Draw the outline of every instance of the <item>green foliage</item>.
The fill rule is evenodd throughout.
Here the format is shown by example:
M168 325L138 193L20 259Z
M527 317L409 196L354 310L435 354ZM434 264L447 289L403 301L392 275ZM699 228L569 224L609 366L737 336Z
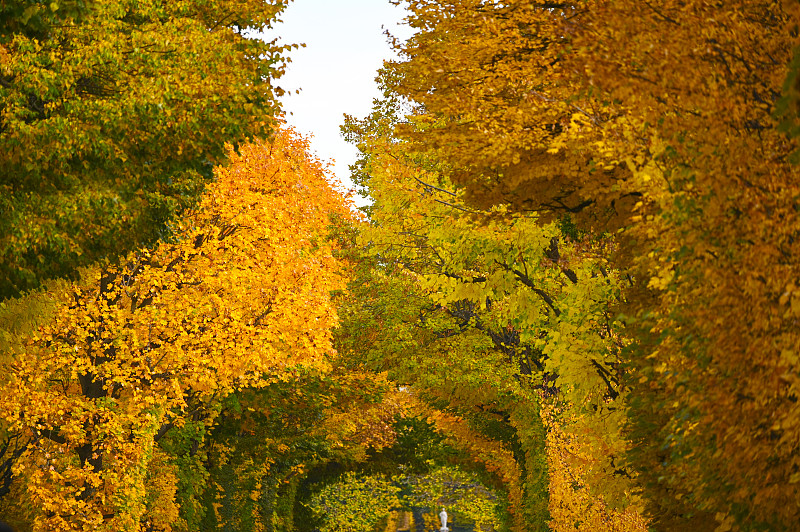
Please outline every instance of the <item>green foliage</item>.
M382 519L386 518L391 510L399 507L400 503L398 496L400 489L387 480L378 477L357 475L353 473L346 473L338 482L327 485L311 498L308 504L314 515L321 523L320 530L324 532L371 532Z
M549 480L546 447L546 428L539 411L539 405L533 404L521 404L512 413L512 423L517 428L515 435L519 442L519 451L524 455L518 461L522 464L525 478L526 494L521 511L525 516L526 521L534 530L536 526L543 527L550 517L548 506L550 501L549 492Z
M391 464L384 469L401 467L403 471L412 474L423 474L429 472L433 466L445 464L454 457L456 451L445 443L445 437L436 431L434 425L423 416L404 416L395 420L393 427L395 435L395 443L390 447L383 449L379 455L372 457L372 462L383 462Z
M786 79L784 83L782 93L780 99L776 102L775 109L773 114L778 121L778 130L785 132L791 139L797 139L800 135L800 46L796 46L793 51L792 60L788 66ZM790 156L790 161L795 164L800 164L800 148L797 148Z
M475 474L471 474L454 467L441 467L423 475L409 475L402 477L401 482L403 486L404 502L407 506L429 508L437 515L442 507L446 508L451 522L473 525L478 530L498 530L501 526L502 511L498 504L498 496L484 486Z
M16 33L41 39L46 38L48 30L54 25L76 21L80 22L92 7L96 0L6 0L0 6L0 43L9 42Z
M158 445L168 458L170 464L176 468L177 483L175 497L175 502L180 515L188 530L197 530L208 511L204 504L205 494L209 485L210 474L207 468L207 464L210 459L206 442L209 429L208 425L212 414L204 421L196 421L190 422L181 427L173 427L159 440ZM153 475L158 475L159 471L149 471ZM210 408L212 412L218 408Z
M51 317L56 308L63 303L66 292L66 284L62 281L50 281L46 286L39 290L29 292L18 298L11 298L0 302L0 366L8 364L15 353L21 350L25 341L39 325L46 323Z
M212 176L212 168L224 158L223 141L238 144L250 137L269 135L277 110L276 96L280 91L271 84L283 71L285 48L246 35L244 29L257 30L268 27L286 4L272 0L147 2L73 0L48 2L17 0L0 6L0 293L0 299L18 295L53 277L74 276L77 268L105 258L111 258L170 234L175 215L194 204Z

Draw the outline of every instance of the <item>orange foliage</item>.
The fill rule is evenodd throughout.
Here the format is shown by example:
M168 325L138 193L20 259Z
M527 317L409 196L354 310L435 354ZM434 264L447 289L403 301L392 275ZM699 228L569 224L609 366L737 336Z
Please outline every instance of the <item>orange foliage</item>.
M523 507L523 481L522 472L511 450L505 448L502 443L483 436L471 429L463 419L447 413L423 407L428 410L429 419L454 447L467 453L474 461L482 463L488 471L496 474L503 482L504 486L507 490L510 504L508 510L512 518L514 532L521 532L526 529L522 512L518 510Z
M648 520L640 515L641 508L633 506L621 511L608 504L602 493L598 493L597 481L592 470L602 465L603 457L594 444L597 438L586 437L585 431L576 431L574 426L569 428L563 426L554 414L554 408L551 406L541 411L549 429L547 436L547 457L550 480L549 489L550 496L549 507L551 518L548 529L558 532L576 531L644 532L648 530Z
M326 236L331 213L348 216L348 206L326 180L323 166L307 155L308 143L285 129L271 143L257 142L229 152L230 164L217 169L217 180L209 186L199 207L184 218L175 240L129 255L121 265L97 268L69 288L70 304L57 311L52 322L40 328L13 363L13 375L0 410L13 429L30 434L34 442L15 469L27 482L28 496L41 511L35 530L103 530L112 531L137 530L144 511L145 470L153 458L154 440L172 425L180 425L212 398L246 386L262 386L281 378L287 369L298 365L326 369L326 355L332 354L331 329L338 321L329 293L344 286Z
M394 421L408 411L411 398L407 392L398 390L396 385L387 379L385 374L374 374L354 372L337 376L337 384L348 390L342 392L338 402L318 429L336 448L347 448L360 460L364 458L368 449L379 450L395 443L396 436L393 426ZM379 402L368 402L369 393L384 389Z
M627 350L634 457L663 527L698 526L716 519L721 527L792 529L800 518L800 405L798 401L800 326L800 176L791 156L797 149L797 131L790 130L796 108L797 63L790 63L800 41L798 2L770 0L739 0L711 3L698 0L595 0L572 3L478 0L410 1L412 25L421 30L403 47L404 58L390 66L391 88L419 105L417 115L396 130L420 151L447 163L452 181L465 189L468 202L483 207L505 203L518 210L571 214L588 231L620 230L616 264L630 282L623 311L633 346Z

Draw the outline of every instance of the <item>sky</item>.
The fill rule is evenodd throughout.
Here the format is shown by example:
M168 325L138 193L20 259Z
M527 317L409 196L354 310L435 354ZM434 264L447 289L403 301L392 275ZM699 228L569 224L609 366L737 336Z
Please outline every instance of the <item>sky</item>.
M402 38L408 36L408 28L401 26L405 11L402 7L393 6L386 0L293 0L267 38L278 37L281 44L305 43L307 47L294 50L289 54L292 60L285 75L276 83L288 93L281 99L288 123L304 134L313 136L311 143L312 149L321 160L335 160L333 171L346 187L350 187L348 166L355 161L357 149L343 140L339 131L345 113L361 118L370 112L373 99L380 95L374 79L384 60L394 56L383 30L388 30L394 35ZM299 88L300 94L293 93Z

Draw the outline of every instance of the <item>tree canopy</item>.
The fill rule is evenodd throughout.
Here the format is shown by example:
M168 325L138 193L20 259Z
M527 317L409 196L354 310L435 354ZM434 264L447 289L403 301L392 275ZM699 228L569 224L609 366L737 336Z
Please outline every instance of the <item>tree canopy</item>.
M325 237L330 215L347 216L347 205L324 178L321 165L306 155L307 145L284 130L271 141L242 146L239 153L229 152L230 164L220 168L197 208L184 215L175 241L130 253L120 265L93 268L64 290L63 303L47 324L36 330L9 363L8 390L1 410L9 431L26 436L30 441L15 466L15 475L24 477L26 496L38 508L37 527L49 530L135 530L144 512L145 477L157 441L172 428L200 421L213 422L216 400L243 388L261 388L283 379L296 367L325 369L331 349L331 329L337 318L330 294L343 282Z
M388 65L388 88L411 102L414 112L394 129L415 151L442 162L443 172L474 210L504 207L513 212L535 212L546 220L569 215L581 231L614 237L605 255L627 284L616 309L623 344L622 385L629 409L627 429L632 446L629 456L662 527L668 529L742 526L784 529L796 523L797 423L796 347L800 342L795 306L799 226L796 152L797 6L794 2L730 2L713 6L702 2L498 2L487 0L409 1L410 24L419 31L401 48L402 58Z
M271 0L169 1L66 1L45 3L21 0L3 3L0 13L0 298L16 296L53 277L75 276L77 268L105 259L111 259L170 234L177 212L194 205L224 155L223 142L237 144L255 136L269 136L277 110L276 97L282 93L274 81L283 72L286 48L257 38L254 33L271 25L286 4Z
M440 505L477 531L790 531L800 519L800 369L800 175L800 4L792 0L513 2L493 0L405 0L414 34L377 75L383 93L367 117L346 117L342 133L360 152L351 177L370 204L356 214L302 138L273 120L286 48L256 40L252 31L270 25L285 3L250 0L115 2L18 0L0 5L0 243L5 284L0 294L0 374L9 385L0 409L0 511L22 530L239 531L398 530L400 519L431 527Z

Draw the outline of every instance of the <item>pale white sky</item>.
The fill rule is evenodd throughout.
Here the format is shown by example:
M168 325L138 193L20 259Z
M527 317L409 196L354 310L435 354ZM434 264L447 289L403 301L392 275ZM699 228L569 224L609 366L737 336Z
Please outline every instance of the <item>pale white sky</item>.
M401 25L406 10L392 5L386 0L293 0L281 17L283 22L275 26L268 38L280 37L281 44L305 43L306 47L292 51L290 55L292 59L286 75L276 83L288 92L282 99L288 122L303 134L313 134L312 148L322 160L335 159L334 173L348 187L349 166L356 158L356 149L342 139L339 130L344 113L363 118L370 112L373 98L380 96L374 78L384 59L393 57L383 29L399 37L408 37L409 29ZM301 89L301 94L294 94L295 89Z

